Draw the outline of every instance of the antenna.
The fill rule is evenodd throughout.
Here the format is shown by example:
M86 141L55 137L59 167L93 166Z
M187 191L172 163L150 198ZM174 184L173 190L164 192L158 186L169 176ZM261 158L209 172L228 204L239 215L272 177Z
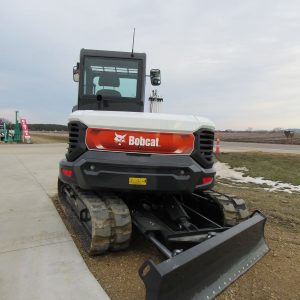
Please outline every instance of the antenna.
M134 45L135 33L135 29L134 27L133 36L132 49L131 57L135 56L134 55L133 52L134 54Z

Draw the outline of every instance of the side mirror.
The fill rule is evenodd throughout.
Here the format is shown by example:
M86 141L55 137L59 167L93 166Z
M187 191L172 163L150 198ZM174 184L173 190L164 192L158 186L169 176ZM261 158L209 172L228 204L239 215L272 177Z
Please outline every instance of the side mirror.
M159 86L161 83L161 77L160 70L158 69L151 69L150 72L150 76L151 84L154 86Z
M77 65L73 67L73 81L75 82L79 82L79 63L77 63Z

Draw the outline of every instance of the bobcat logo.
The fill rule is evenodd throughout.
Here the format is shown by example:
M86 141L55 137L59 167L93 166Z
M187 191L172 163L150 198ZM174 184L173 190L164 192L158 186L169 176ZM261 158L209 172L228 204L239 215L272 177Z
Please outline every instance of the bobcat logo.
M126 142L125 138L127 134L123 135L120 135L116 133L115 134L114 142L120 146L122 145L122 143Z

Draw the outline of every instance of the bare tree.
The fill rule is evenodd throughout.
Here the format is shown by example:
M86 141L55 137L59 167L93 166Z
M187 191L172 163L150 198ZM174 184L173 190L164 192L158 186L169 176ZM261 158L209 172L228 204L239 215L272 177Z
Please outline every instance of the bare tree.
M294 131L290 131L291 144L293 144L293 139L295 132Z
M292 145L293 143L293 139L295 132L291 130L284 130L284 135L285 135L287 139L287 143L289 143L289 138L290 140Z

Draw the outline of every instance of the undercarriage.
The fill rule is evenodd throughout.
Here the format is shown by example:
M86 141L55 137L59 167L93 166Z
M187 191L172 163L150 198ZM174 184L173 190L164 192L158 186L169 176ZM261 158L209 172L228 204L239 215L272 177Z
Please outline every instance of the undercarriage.
M263 236L265 217L259 212L255 212L251 217L243 200L213 191L201 191L190 194L167 194L111 192L83 190L74 185L65 184L60 179L58 183L59 198L66 214L76 232L84 243L87 252L91 255L102 254L106 252L126 249L129 245L132 231L132 223L167 259L157 266L149 259L140 268L139 273L146 286L146 299L152 299L197 299L212 299L223 290L234 280L242 274L269 250Z

